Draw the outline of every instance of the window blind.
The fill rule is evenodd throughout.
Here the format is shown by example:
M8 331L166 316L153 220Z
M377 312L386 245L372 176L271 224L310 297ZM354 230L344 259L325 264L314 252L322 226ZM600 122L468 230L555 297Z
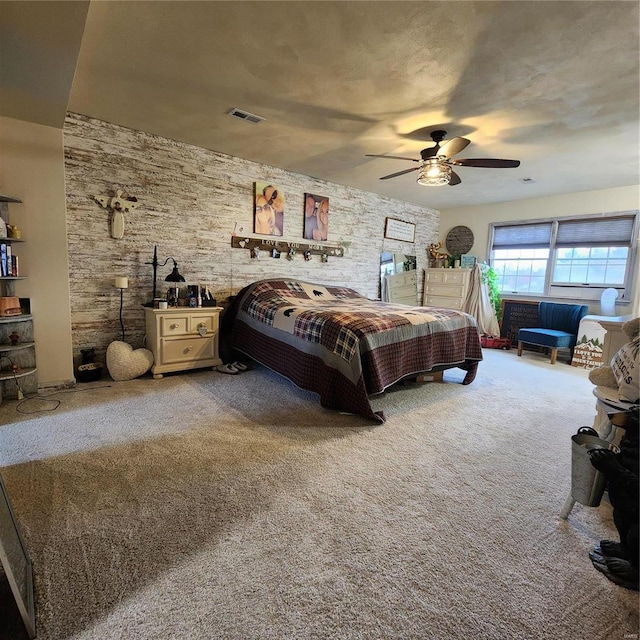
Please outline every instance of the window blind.
M586 247L609 246L630 246L633 232L634 216L613 217L588 220L558 221L558 229L556 241L556 246L563 247Z
M498 226L494 226L493 249L514 249L526 247L529 248L545 248L550 246L552 222Z

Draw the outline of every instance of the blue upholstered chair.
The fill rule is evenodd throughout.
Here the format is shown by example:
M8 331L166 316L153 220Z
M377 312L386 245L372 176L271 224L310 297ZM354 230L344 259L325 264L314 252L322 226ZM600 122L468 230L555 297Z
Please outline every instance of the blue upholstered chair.
M523 344L529 344L551 348L551 365L556 363L558 349L570 349L570 359L573 355L573 349L576 344L580 321L588 312L588 305L566 304L540 302L538 309L540 327L532 328L521 328L518 332L518 356L522 356Z

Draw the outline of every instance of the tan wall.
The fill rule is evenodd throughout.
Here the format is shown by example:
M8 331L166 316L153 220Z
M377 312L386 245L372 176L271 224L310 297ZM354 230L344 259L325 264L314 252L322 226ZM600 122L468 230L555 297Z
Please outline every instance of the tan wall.
M261 278L290 277L319 283L348 285L369 298L378 298L381 250L416 255L420 280L426 263L426 247L437 238L439 212L241 159L69 113L64 131L73 351L77 360L80 348L95 347L99 360L110 341L122 339L119 321L119 291L112 286L116 276L128 276L131 285L124 295L125 340L137 348L143 344L144 322L142 304L151 300L152 267L146 263L152 259L153 247L157 244L159 262L172 255L178 263L181 274L192 284L206 284L220 301L247 284ZM272 258L262 251L258 260L251 258L249 250L230 248L233 228L245 230L237 235L253 235L253 201L255 180L275 184L285 196L284 240L303 243L304 192L330 197L329 242L344 243L348 248L344 258L332 257L324 264L317 255L307 263L299 252L292 261ZM110 238L109 213L94 200L93 195L112 193L117 187L140 199L140 207L127 214L123 239ZM415 224L415 244L384 239L385 217L395 218ZM164 294L168 286L163 279L171 271L170 264L158 270L158 291Z
M439 236L443 244L448 230L461 224L468 227L474 232L474 244L469 253L477 256L480 261L486 261L489 224L493 222L511 221L596 213L636 210L640 209L640 189L637 185L612 189L593 191L516 201L441 210ZM616 311L621 315L637 313L640 302L638 291L638 282L636 274L633 290L633 299L631 303L617 306ZM599 303L589 303L591 313L599 312Z
M0 190L5 194L20 198L24 203L10 205L10 219L20 227L25 243L16 246L16 253L20 258L20 273L28 278L15 284L17 296L31 298L39 385L65 384L74 378L71 351L71 320L70 316L65 207L63 151L62 130L8 118L0 117Z

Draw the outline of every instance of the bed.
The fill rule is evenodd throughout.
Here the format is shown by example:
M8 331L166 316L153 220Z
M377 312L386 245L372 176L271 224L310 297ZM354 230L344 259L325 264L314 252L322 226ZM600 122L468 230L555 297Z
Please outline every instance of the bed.
M456 367L467 371L462 384L469 384L474 380L482 352L475 318L465 312L441 308L404 306L369 300L350 288L314 284L295 279L268 279L254 282L241 290L225 314L223 331L229 346L282 375L301 388L319 394L322 407L357 414L378 422L385 422L384 412L373 412L369 397L378 394L399 381L425 373Z

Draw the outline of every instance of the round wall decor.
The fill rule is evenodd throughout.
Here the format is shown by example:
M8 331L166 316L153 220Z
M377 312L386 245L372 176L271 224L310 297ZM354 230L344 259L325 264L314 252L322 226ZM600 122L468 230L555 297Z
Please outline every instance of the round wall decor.
M447 234L445 244L448 251L451 255L460 255L468 253L473 245L474 239L474 235L470 228L463 226L455 226Z

